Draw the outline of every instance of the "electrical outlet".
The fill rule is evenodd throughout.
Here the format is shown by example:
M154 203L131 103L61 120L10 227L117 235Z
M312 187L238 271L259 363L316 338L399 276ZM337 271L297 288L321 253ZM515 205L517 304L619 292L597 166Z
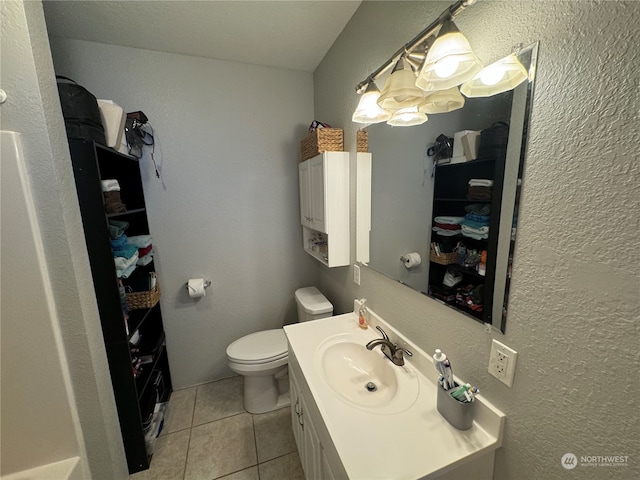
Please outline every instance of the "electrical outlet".
M356 264L354 264L353 267L353 281L358 285L360 285L360 266Z
M488 371L492 375L497 378L505 384L510 387L513 385L517 355L517 352L498 341L494 339L492 345Z

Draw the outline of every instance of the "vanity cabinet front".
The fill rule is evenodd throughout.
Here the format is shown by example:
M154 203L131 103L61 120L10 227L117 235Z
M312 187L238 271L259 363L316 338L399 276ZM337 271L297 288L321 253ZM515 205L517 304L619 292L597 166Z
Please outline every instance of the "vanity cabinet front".
M300 217L303 230L303 247L306 252L329 267L349 265L349 158L347 152L324 152L299 164Z
M341 463L318 411L313 399L304 382L304 378L296 362L291 362L293 353L289 351L290 361L289 370L292 425L294 437L306 480L334 480L348 478L344 472Z

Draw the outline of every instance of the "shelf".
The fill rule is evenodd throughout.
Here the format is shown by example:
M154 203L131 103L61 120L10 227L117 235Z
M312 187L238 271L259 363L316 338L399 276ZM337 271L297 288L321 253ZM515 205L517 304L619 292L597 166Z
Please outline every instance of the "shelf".
M106 214L107 219L111 218L129 215L130 215L147 212L145 208L140 208L136 209L128 210L124 212Z
M452 163L448 163L436 164L436 168L445 167L455 167L466 166L479 165L479 164L495 162L498 159L494 157L494 158L481 159L477 159L465 162Z
M139 330L142 325L152 311L157 307L159 303L157 303L154 307L146 309L138 309L129 311L129 319L128 323L129 329L129 334L126 340L130 340L134 333Z
M454 263L454 264L443 265L436 262L431 261L430 263L434 265L438 265L440 267L446 268L450 268L459 272L467 275L472 276L483 281L487 278L483 275L481 275L476 271L470 268L459 265Z
M157 363L164 352L164 348L163 344L165 337L163 332L158 339L154 349L150 352L140 352L141 355L153 355L153 362L146 364L141 367L141 372L135 380L138 393L138 401L143 396L153 372L156 368Z
M433 199L435 200L433 201L447 202L454 202L475 203L490 203L493 201L491 200L472 200L464 198L447 198L437 197Z

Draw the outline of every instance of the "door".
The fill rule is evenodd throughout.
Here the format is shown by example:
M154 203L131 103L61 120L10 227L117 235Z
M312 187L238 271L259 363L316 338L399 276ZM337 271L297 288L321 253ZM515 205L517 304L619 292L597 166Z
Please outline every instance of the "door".
M309 185L310 195L309 204L311 221L309 225L312 229L326 233L325 214L325 194L324 161L324 153L309 160Z

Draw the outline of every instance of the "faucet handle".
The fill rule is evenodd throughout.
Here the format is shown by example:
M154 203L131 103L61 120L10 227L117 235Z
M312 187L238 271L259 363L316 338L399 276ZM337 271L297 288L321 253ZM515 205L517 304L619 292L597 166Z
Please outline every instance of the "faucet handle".
M382 337L386 340L389 340L389 338L385 331L378 325L377 324L376 329L381 333Z
M413 354L413 353L407 349L403 347L398 347L397 346L396 351L405 352L403 353L412 358Z

